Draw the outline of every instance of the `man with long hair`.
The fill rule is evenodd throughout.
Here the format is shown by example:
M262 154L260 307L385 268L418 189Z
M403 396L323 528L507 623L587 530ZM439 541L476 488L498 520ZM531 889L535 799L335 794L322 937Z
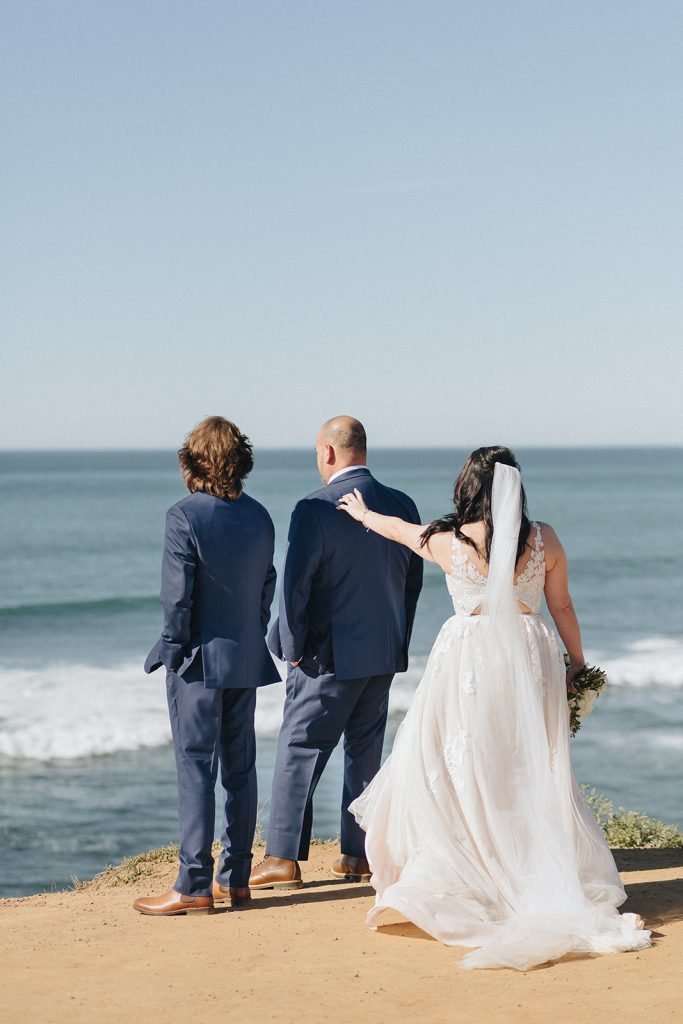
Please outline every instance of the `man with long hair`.
M215 415L195 426L177 455L189 495L168 509L162 569L161 599L164 611L164 631L145 661L146 673L165 666L169 712L176 759L181 840L178 877L173 888L160 897L140 898L133 905L141 913L160 916L208 912L217 900L237 905L250 899L248 884L257 811L254 716L257 687L279 681L279 674L264 642L277 575L273 567L274 528L267 510L243 491L243 482L253 466L252 445L235 424ZM225 796L224 832L215 883L212 852L215 814L215 783L219 764Z

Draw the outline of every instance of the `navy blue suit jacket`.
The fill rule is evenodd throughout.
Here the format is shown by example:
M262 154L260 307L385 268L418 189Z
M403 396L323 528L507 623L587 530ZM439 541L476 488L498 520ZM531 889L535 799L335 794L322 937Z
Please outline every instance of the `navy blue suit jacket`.
M274 530L270 515L262 505L244 493L236 500L222 499L203 492L194 492L170 508L167 513L162 572L161 599L164 611L164 625L161 637L145 660L145 671L149 673L161 666L189 679L203 678L207 688L250 688L279 681L280 676L267 648L265 637L276 580L273 564Z
M346 472L332 483L298 502L292 514L278 619L269 636L269 644L274 654L293 663L302 660L302 669L315 675L333 671L338 679L355 679L407 670L408 647L423 576L423 560L405 547L368 531L336 506L340 496L358 487L370 509L419 524L418 510L410 497L375 480L368 469L361 467Z

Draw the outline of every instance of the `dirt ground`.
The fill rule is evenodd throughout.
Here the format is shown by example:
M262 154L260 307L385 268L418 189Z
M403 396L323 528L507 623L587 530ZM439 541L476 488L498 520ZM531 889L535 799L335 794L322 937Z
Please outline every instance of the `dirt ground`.
M256 892L252 908L219 911L207 916L160 919L141 916L130 908L137 895L158 895L174 882L174 864L154 863L148 876L124 883L115 869L78 890L0 901L0 1020L5 1024L104 1024L127 1021L206 1024L221 1021L241 1022L402 1024L408 1022L531 1024L629 1024L636 1021L683 1022L683 850L617 851L617 862L630 895L626 908L641 913L654 933L651 950L599 957L572 957L526 972L460 970L461 951L443 946L395 915L378 933L367 929L362 921L374 898L370 886L336 881L328 873L337 848L318 843L304 869L305 888L296 892Z

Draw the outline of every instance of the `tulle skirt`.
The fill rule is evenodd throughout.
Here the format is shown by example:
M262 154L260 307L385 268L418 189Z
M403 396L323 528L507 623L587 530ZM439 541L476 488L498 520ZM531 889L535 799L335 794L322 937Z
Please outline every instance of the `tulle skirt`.
M524 969L571 952L606 953L648 947L650 933L639 928L635 914L620 915L616 909L626 897L606 841L582 797L571 770L564 664L553 630L541 615L520 615L515 626L523 639L527 670L511 667L506 640L483 616L449 618L439 634L413 702L396 735L393 752L371 784L350 808L364 830L376 901L366 923L376 928L384 910L391 907L429 934L447 945L480 947L460 961L463 967L507 967Z

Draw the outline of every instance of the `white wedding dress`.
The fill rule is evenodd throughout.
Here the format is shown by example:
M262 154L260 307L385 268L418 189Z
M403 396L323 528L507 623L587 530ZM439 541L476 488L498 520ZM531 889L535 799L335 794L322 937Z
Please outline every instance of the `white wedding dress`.
M493 496L494 535L488 577L482 576L468 558L467 548L454 538L452 569L446 578L456 614L442 626L411 706L398 731L391 756L351 809L364 831L376 901L366 920L374 928L385 909L392 908L446 945L480 947L461 960L462 967L509 967L523 970L571 952L604 953L644 948L651 942L634 914L620 915L616 909L626 897L606 841L582 797L571 768L564 662L552 627L540 613L545 574L545 560L540 527L532 523L533 555L513 584L521 508L518 471L496 465ZM521 613L520 602L532 611Z

